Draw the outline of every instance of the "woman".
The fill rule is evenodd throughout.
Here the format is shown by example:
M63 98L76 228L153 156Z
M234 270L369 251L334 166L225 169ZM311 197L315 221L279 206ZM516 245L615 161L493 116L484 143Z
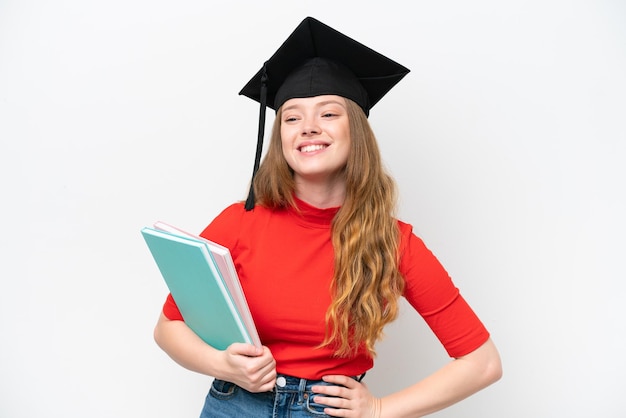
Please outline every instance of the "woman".
M307 17L241 93L260 101L262 109L259 148L262 142L263 109L267 105L277 111L268 154L253 177L253 189L246 205L238 202L224 210L200 235L230 248L264 347L236 343L221 352L204 343L185 325L173 299L169 295L154 333L157 342L179 365L215 378L200 417L298 417L303 416L370 417L419 417L447 407L498 380L501 374L500 357L486 329L470 308L435 257L412 232L411 226L394 219L395 187L392 179L384 172L376 140L367 120L369 109L409 71L403 67L313 19ZM374 347L385 325L398 317L399 298L403 296L424 318L454 360L430 376L405 389L380 399L373 396L361 379L373 365Z

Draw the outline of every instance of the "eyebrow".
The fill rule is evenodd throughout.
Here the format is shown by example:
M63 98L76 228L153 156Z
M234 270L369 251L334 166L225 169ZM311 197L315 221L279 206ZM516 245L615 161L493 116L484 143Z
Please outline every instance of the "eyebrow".
M329 99L315 104L316 107L319 107L324 106L330 104L335 104L340 105L343 109L344 107L345 110L346 106L338 100L333 99ZM282 109L284 111L285 111L300 107L301 106L297 104L293 104Z

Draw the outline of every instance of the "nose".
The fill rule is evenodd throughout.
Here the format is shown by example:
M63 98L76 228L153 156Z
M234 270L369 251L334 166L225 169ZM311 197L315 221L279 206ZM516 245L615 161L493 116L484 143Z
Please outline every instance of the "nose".
M302 135L304 136L318 135L321 131L318 124L316 123L314 119L308 118L307 118L304 123L302 127Z

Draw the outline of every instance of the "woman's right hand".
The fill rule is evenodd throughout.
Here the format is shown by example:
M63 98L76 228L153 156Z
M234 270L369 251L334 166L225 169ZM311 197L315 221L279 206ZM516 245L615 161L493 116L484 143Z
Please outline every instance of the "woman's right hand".
M272 391L276 378L276 363L270 351L267 347L260 348L250 344L238 343L231 344L226 350L217 350L200 339L183 321L175 320L169 320L162 312L155 328L154 336L157 343L169 356L179 364L187 369L219 379L229 381L251 392L257 392Z
M264 346L260 348L250 344L238 343L233 343L226 350L222 351L224 368L219 378L233 383L250 392L264 392L271 391L274 387L276 380L276 363L269 349Z

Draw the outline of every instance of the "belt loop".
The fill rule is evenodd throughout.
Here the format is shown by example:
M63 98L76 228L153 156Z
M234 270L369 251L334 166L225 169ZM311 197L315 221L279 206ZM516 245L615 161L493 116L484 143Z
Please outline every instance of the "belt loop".
M299 383L298 394L298 401L301 405L304 401L304 396L306 392L306 390L307 380L302 378L301 378Z

